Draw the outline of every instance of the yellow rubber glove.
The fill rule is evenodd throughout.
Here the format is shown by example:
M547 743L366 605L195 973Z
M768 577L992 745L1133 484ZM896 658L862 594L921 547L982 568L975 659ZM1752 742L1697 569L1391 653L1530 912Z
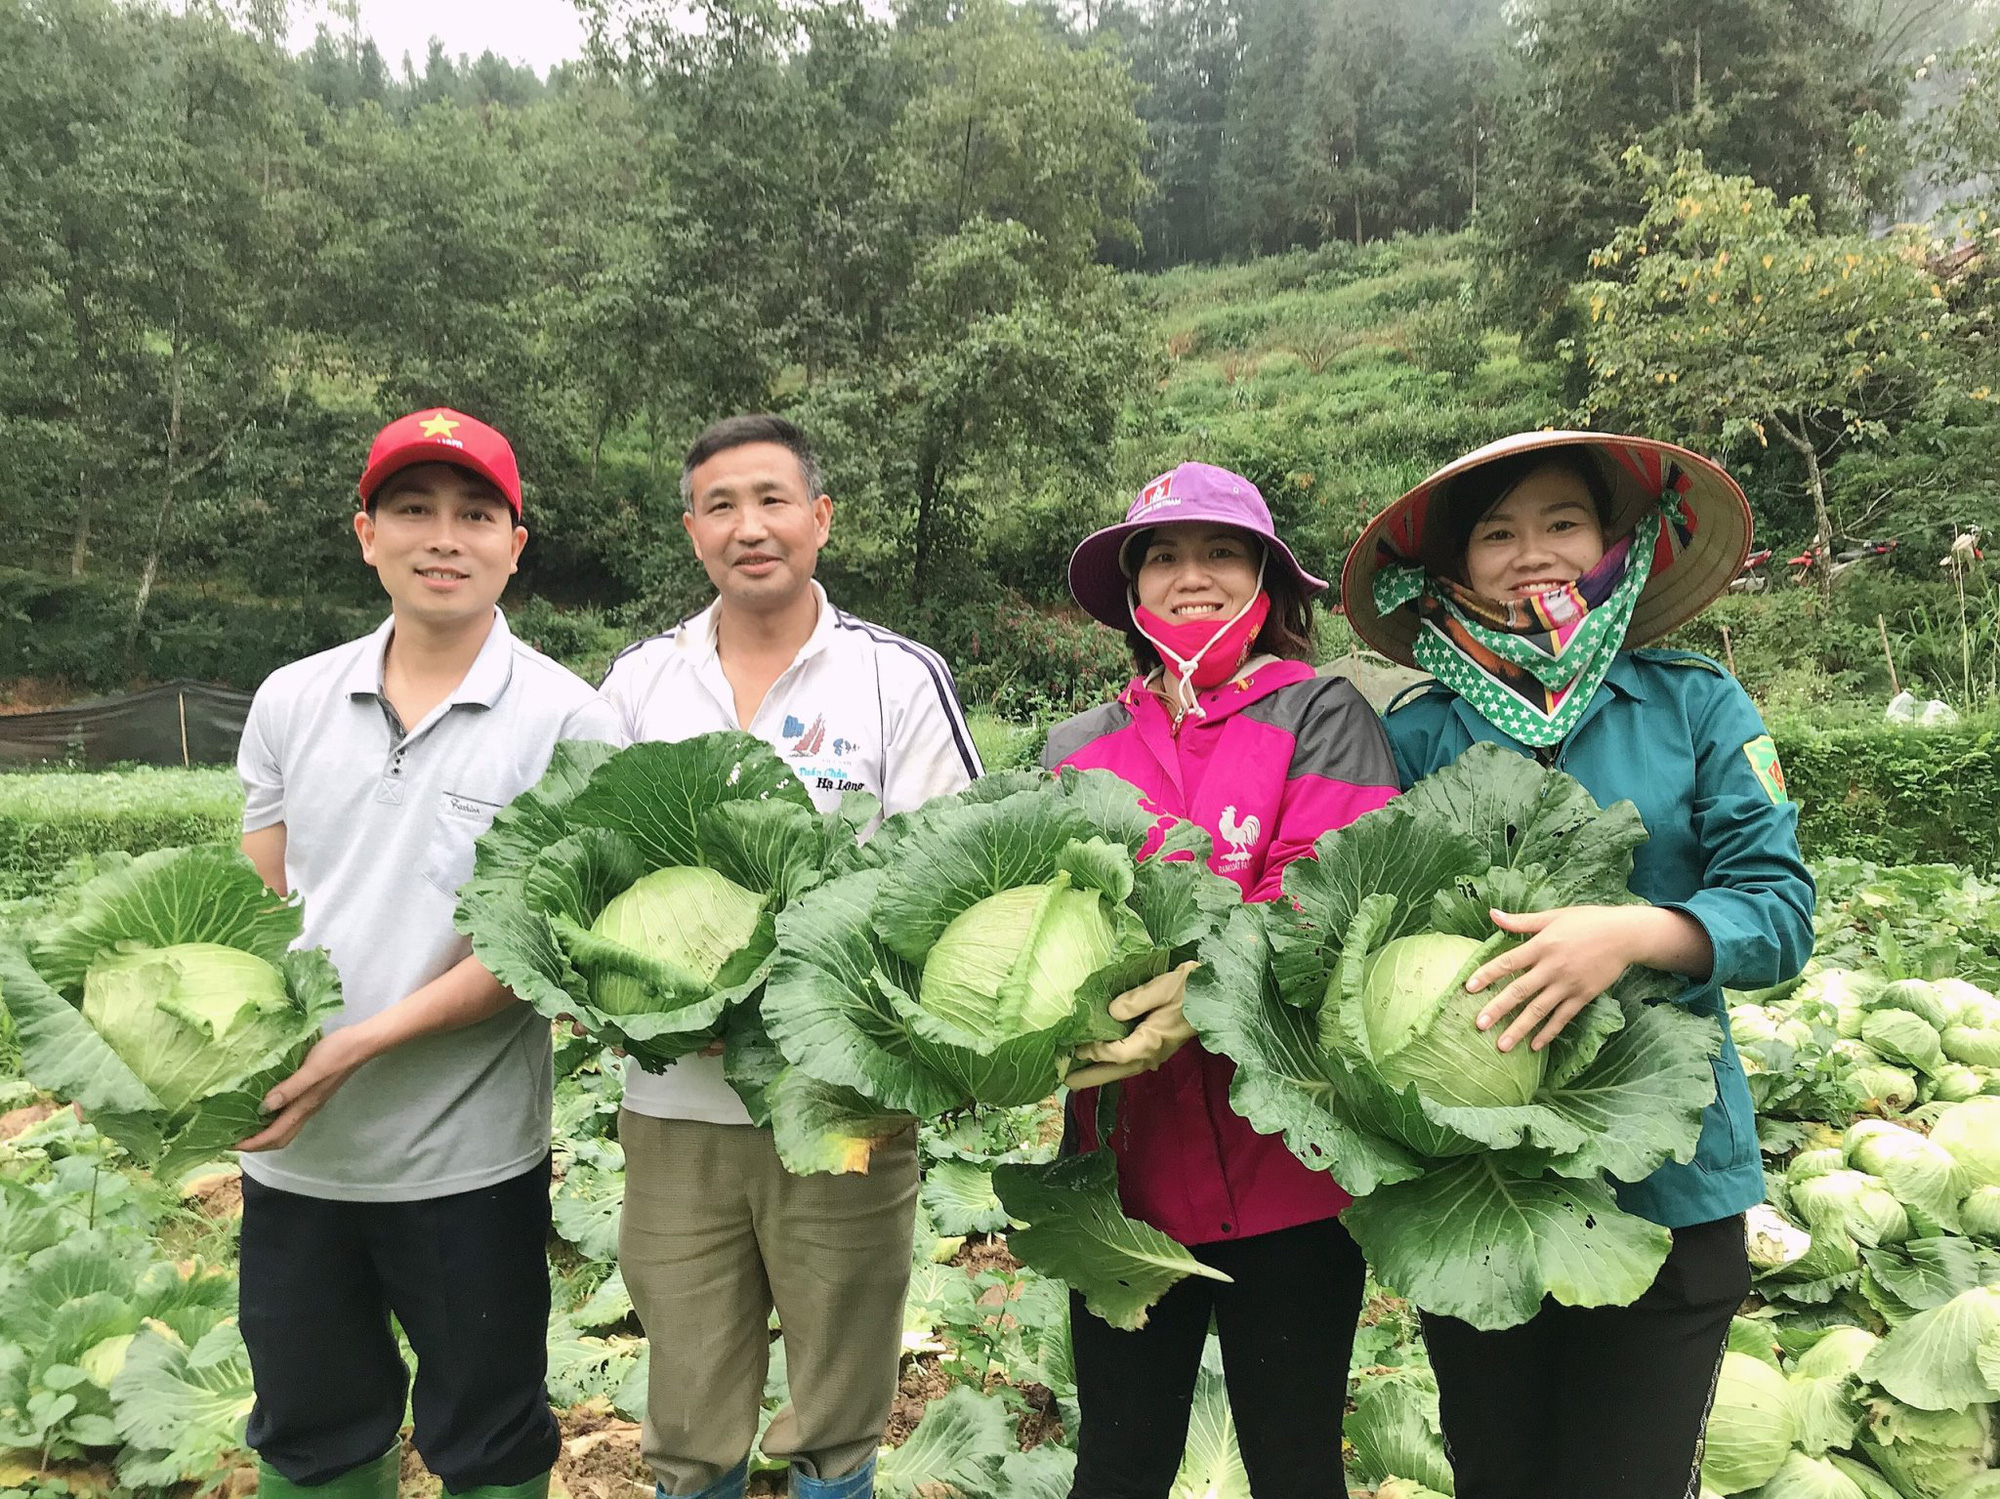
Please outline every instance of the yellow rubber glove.
M1127 1036L1116 1041L1083 1043L1074 1050L1077 1060L1094 1064L1071 1070L1064 1082L1073 1090L1096 1087L1160 1067L1196 1034L1183 1017L1183 1005L1188 975L1198 964L1191 960L1116 997L1108 1007L1113 1019L1139 1022Z

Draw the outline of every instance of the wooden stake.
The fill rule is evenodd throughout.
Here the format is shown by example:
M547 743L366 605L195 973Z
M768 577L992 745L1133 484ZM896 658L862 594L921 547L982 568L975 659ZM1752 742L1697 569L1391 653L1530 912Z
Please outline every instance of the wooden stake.
M179 715L179 728L184 768L191 765L187 733L184 692L177 692L177 704Z
M1883 614L1878 613L1878 628L1891 680L1892 694L1900 694L1901 690L1886 628L1886 622Z
M1732 676L1736 674L1736 670L1733 655L1733 648L1730 629L1726 626L1721 626L1720 632L1725 654L1726 663Z

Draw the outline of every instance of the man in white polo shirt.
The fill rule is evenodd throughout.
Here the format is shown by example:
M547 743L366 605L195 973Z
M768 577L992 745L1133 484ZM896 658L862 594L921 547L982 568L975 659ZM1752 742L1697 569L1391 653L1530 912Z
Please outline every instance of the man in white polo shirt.
M734 1499L743 1494L765 1374L769 1314L775 1304L784 1334L790 1402L773 1420L761 1447L767 1457L791 1462L791 1493L799 1499L864 1499L873 1492L873 1464L896 1390L917 1181L914 1131L875 1151L867 1175L793 1177L780 1166L770 1131L755 1127L714 1054L687 1058L656 1074L630 1065L619 1127L627 1161L619 1263L651 1345L644 1451L663 1495ZM633 740L676 740L738 728L768 741L824 810L851 789L875 793L889 816L966 786L981 770L946 665L933 651L836 609L812 576L834 509L804 433L781 417L752 414L715 423L693 443L683 466L684 525L718 596L713 604L666 634L634 645L615 661L602 686Z
M470 875L475 841L498 808L539 779L560 739L623 740L617 715L585 682L513 638L496 604L526 542L515 456L501 434L461 412L433 408L394 421L377 436L361 481L355 532L392 603L392 616L369 636L279 669L257 691L238 754L246 796L243 847L273 890L305 895L305 943L327 947L343 981L344 1007L294 1075L266 1096L267 1127L243 1143L240 1319L257 1389L247 1437L259 1456L261 1499L396 1499L408 1377L390 1321L392 1312L415 1350L415 1445L451 1495L543 1499L560 1437L545 1396L551 1051L549 1026L495 981L452 926L457 886Z

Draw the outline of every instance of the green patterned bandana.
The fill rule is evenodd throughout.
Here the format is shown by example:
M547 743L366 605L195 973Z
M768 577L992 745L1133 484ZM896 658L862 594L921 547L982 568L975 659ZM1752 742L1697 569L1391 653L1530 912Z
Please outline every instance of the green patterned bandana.
M1662 516L1643 517L1631 536L1614 546L1596 566L1569 587L1526 600L1498 601L1481 598L1458 584L1410 563L1385 564L1377 574L1373 595L1380 614L1411 606L1422 621L1413 649L1417 663L1466 700L1492 724L1522 744L1538 748L1560 743L1581 717L1622 646L1635 609L1652 569Z

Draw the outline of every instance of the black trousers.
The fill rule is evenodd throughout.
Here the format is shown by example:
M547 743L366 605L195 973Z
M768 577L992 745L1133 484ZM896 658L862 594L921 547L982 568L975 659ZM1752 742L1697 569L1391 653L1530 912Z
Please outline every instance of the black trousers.
M334 1201L277 1190L244 1178L239 1319L253 1370L256 1397L247 1441L262 1459L295 1484L319 1484L378 1457L398 1440L410 1380L389 1319L399 1320L417 1358L413 1406L415 1443L426 1464L451 1491L524 1482L551 1468L561 1441L544 1385L550 1290L545 1246L549 1227L549 1161L490 1188L426 1200L382 1203Z
M1072 1297L1071 1320L1081 1411L1078 1458L1071 1499L1166 1499L1182 1458L1201 1357L1212 1314L1221 1346L1231 1410L1252 1492L1260 1499L1346 1499L1340 1437L1349 1361L1363 1295L1365 1267L1359 1250L1336 1218L1248 1238L1193 1247L1199 1260L1233 1277L1233 1285L1192 1277L1177 1284L1153 1307L1146 1325L1135 1333L1114 1329Z
M1696 1493L1702 1438L1730 1323L1751 1284L1741 1216L1675 1230L1672 1249L1653 1285L1630 1307L1572 1308L1549 1302L1528 1324L1486 1333L1455 1319L1424 1315L1422 1327L1440 1389L1442 1421L1460 1499L1684 1499Z

